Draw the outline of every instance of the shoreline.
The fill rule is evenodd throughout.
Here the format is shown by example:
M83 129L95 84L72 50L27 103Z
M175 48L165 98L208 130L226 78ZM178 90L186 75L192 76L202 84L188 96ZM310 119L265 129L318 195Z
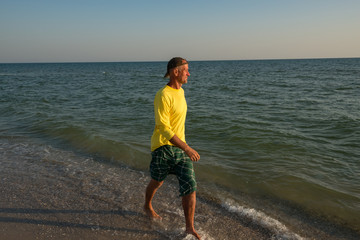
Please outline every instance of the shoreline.
M154 198L154 207L163 218L162 222L151 222L143 211L143 203L145 187L150 179L148 174L138 171L95 160L87 156L41 144L36 144L25 141L1 139L0 144L0 162L1 166L0 173L1 178L0 193L0 239L148 239L192 239L191 236L184 235L185 226L180 199L177 195L176 179L172 178L167 180ZM243 213L254 209L240 209L233 205L224 206L215 196L211 197L205 192L197 196L197 204L195 216L195 227L203 239L354 239L359 235L353 234L336 233L329 229L318 229L310 224L304 224L304 228L298 233L278 235L275 230L264 224L261 214L249 216ZM282 226L280 222L280 231Z
M36 152L33 157L28 154L13 155L13 152L26 152L18 149L23 145L15 144L12 151L5 152L1 158L0 213L0 239L7 239L148 239L190 239L183 234L185 225L182 214L181 201L171 184L164 184L155 198L154 207L158 209L163 218L162 222L158 223L150 221L143 211L142 206L146 184L150 178L130 169L114 168L104 163L94 161L77 156L78 163L60 162L50 158L47 152L53 151L45 148L42 152ZM205 217L211 212L214 216L219 209L206 203L199 198L196 211L195 226L204 239L217 239L218 230L227 232L227 239L268 239L272 234L251 223L240 222L229 213L218 215L216 220ZM125 181L123 180L138 181L130 190L127 186L116 188L111 187ZM175 213L167 208L165 204L176 205ZM218 228L218 223L225 221L232 224ZM82 164L87 164L88 169L81 169ZM204 229L201 225L209 225L213 227ZM235 227L236 231L230 231Z

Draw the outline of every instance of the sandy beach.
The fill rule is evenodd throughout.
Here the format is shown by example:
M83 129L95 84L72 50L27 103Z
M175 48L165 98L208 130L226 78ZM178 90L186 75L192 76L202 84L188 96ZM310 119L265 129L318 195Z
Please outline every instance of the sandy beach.
M144 190L150 178L146 173L106 162L72 151L54 148L47 145L7 140L1 142L0 169L1 182L0 187L0 239L98 239L195 239L190 235L184 235L184 220L180 199L177 195L176 178L170 178L158 192L154 200L154 207L163 218L162 222L153 222L148 219L143 212L142 207L144 196ZM328 229L324 231L307 226L302 229L300 233L290 236L279 235L253 219L241 216L225 209L221 204L214 201L208 196L198 193L195 221L195 227L204 239L352 239L351 234L346 236L341 233L335 233Z
M159 190L155 200L154 206L163 218L163 222L151 222L142 211L142 205L144 197L144 189L149 178L140 172L95 161L80 155L76 157L77 163L65 160L74 158L73 153L62 153L63 161L54 160L57 150L40 147L37 152L27 151L28 144L15 144L2 153L1 161L0 210L0 239L166 239L193 239L183 234L184 224L180 199L177 195L177 190L170 184L164 184L163 188ZM229 214L215 214L219 211L223 211L218 205L206 203L199 196L196 215L196 227L204 239L221 239L215 236L223 236L222 239L269 239L272 233L244 219L239 219ZM175 212L165 206L170 204L174 206ZM216 220L206 216L218 216ZM131 189L125 183L131 182ZM228 224L219 226L223 221ZM86 164L86 168L81 167Z

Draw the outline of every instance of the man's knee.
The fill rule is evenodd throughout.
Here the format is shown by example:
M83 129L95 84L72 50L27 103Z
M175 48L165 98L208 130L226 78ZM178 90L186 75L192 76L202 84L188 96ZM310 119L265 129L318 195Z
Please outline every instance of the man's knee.
M151 180L149 184L149 187L156 189L160 188L164 182L165 181L159 181L152 179Z
M183 199L191 199L195 197L196 197L196 191L193 191L187 194L182 196Z

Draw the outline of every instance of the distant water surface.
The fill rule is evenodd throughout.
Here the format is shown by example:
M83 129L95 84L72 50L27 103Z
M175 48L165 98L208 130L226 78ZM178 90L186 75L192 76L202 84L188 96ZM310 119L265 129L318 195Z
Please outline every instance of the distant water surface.
M303 213L360 232L360 59L316 59L312 60L216 61L189 62L190 75L187 85L183 86L188 104L186 131L187 142L201 154L201 160L196 165L196 172L200 188L199 192L216 198L230 208L244 206L256 208L275 218L284 204L290 209L296 209ZM70 63L36 64L0 64L0 138L4 140L19 137L29 137L71 149L82 151L110 162L126 165L146 173L150 159L150 138L154 127L153 100L156 91L168 82L162 78L166 66L165 62L145 62L141 63Z

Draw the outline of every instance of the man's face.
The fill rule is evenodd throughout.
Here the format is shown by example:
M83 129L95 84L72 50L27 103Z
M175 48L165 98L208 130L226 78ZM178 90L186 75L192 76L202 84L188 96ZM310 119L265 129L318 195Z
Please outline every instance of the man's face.
M178 82L182 84L188 83L187 82L187 78L190 76L188 64L186 64L182 66L179 69L178 78Z

